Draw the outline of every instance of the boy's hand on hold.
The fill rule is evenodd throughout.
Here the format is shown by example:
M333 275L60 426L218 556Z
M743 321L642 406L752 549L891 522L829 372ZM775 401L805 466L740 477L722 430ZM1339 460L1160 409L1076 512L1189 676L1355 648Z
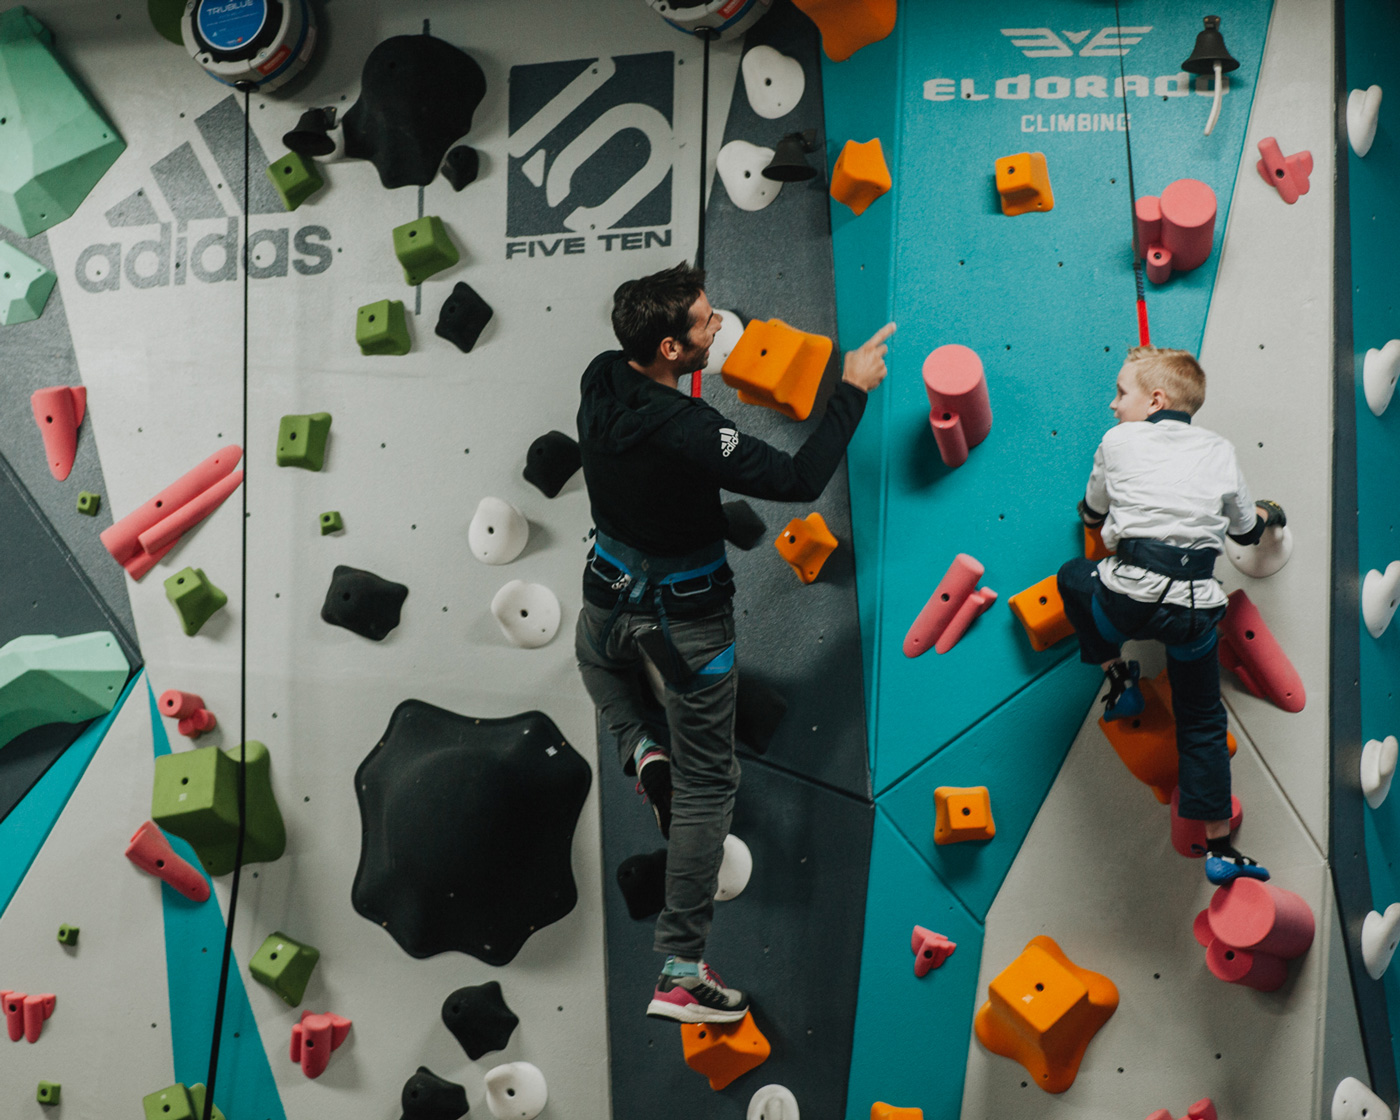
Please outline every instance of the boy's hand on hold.
M847 352L844 359L843 380L866 392L871 391L883 381L888 371L884 359L888 349L885 342L895 331L897 325L891 321L879 330L859 348Z
M1281 505L1270 500L1260 500L1256 505L1256 513L1263 522L1267 528L1282 527L1288 523L1285 512Z

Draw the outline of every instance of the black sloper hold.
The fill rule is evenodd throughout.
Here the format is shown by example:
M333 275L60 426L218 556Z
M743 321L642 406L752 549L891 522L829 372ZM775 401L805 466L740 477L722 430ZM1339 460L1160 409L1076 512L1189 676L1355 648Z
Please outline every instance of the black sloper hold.
M577 442L565 434L555 430L537 438L527 451L527 462L523 472L524 479L534 485L549 498L555 497L574 474L581 466L581 456Z
M646 920L660 913L664 906L665 896L665 880L667 850L663 848L650 853L631 856L619 865L616 876L630 916L635 920Z
M726 521L725 538L739 548L746 551L754 548L767 533L767 528L764 522L746 501L736 500L722 504L722 508Z
M386 580L374 573L342 565L337 565L320 614L324 621L350 630L374 641L382 641L400 622L401 608L409 592L405 585Z
M787 710L787 702L781 694L751 674L741 674L736 697L735 736L757 754L765 754Z
M449 1081L434 1074L426 1066L420 1066L417 1071L404 1085L401 1096L403 1120L456 1120L470 1111L465 1089L462 1085Z
M426 186L435 178L449 148L470 131L473 115L486 91L485 75L474 59L447 41L424 34L388 38L373 48L363 67L360 96L343 118L346 158L366 158L375 164L383 186L390 189L408 185Z
M443 304L435 330L437 335L451 342L465 353L471 351L493 314L492 309L477 292L464 282L458 282Z
M384 734L357 769L355 783L362 821L362 850L350 900L358 913L386 930L410 956L421 958L452 950L468 953L493 966L509 964L532 933L565 917L578 902L571 864L573 833L592 781L592 770L547 716L537 710L502 719L473 719L412 698L397 705Z
M504 1049L520 1020L505 1003L499 982L492 981L482 985L460 988L449 995L443 1004L441 1012L443 1022L460 1043L470 1059L474 1061L488 1053Z
M442 173L455 191L459 192L466 186L478 178L480 167L479 153L469 145L459 145L448 152L442 166Z

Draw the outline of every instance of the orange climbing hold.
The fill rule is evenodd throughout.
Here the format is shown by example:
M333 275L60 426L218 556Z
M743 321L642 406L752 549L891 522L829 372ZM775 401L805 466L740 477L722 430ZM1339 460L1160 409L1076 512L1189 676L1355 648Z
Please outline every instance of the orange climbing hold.
M1086 525L1083 530L1084 534L1084 554L1085 558L1096 561L1104 559L1113 554L1105 545L1103 541L1101 528L1092 528Z
M821 33L823 48L828 57L835 62L843 61L863 47L887 37L894 28L897 14L897 0L794 0L795 5L814 21Z
M1054 203L1045 154L1038 152L1029 152L999 158L995 165L996 188L1000 196L1003 213L1010 216L1053 209Z
M1032 648L1037 652L1045 650L1074 633L1073 627L1067 619L1055 575L1051 575L1010 598L1009 605L1013 614L1025 629Z
M883 1102L875 1102L871 1109L871 1120L924 1120L923 1109L915 1107L904 1108L890 1105Z
M757 1027L751 1012L746 1012L743 1019L735 1023L714 1023L682 1024L681 1031L685 1061L693 1070L706 1076L713 1091L722 1090L737 1078L762 1064L771 1055L770 1043Z
M833 198L847 206L857 215L862 214L869 205L892 188L892 178L884 157L880 140L875 138L865 143L847 140L831 172L829 193Z
M740 401L771 408L795 420L804 420L809 416L833 347L830 338L804 332L776 319L764 321L755 319L749 323L720 370L724 381L737 390Z
M1037 1085L1049 1093L1060 1093L1072 1086L1084 1054L1095 1033L1110 1019L1119 1004L1118 989L1107 977L1075 965L1050 937L1038 936L989 984L989 1001L978 1010L974 1025L977 1036L986 1049L1019 1062L1031 1073Z
M1134 777L1148 785L1160 804L1169 804L1179 778L1174 719L1171 708L1171 691L1166 669L1154 679L1139 682L1146 702L1143 711L1136 717L1111 721L1099 719L1099 725L1112 746ZM1233 757L1237 748L1234 734L1227 732L1228 753Z
M810 584L816 579L825 561L838 546L838 542L819 513L813 512L805 518L793 518L782 531L774 543L780 554L793 569L804 584Z
M936 816L934 838L936 844L943 845L973 840L988 840L995 836L995 826L992 816L989 792L986 787L971 787L965 788L941 786L934 790Z

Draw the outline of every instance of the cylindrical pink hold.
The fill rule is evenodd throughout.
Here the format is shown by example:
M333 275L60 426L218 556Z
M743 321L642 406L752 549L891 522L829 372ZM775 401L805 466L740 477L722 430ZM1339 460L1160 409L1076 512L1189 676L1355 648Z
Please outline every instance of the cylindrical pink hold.
M3 994L3 1011L6 1022L8 1036L11 1042L16 1042L24 1036L24 1007L25 993L7 991Z
M1209 905L1209 922L1215 937L1230 947L1266 953L1286 959L1296 958L1306 952L1313 940L1315 929L1314 917L1306 901L1296 894L1264 881L1252 879L1237 879L1230 884L1217 889Z
M1171 801L1171 843L1177 853L1187 858L1203 858L1207 840L1205 822L1180 817L1178 811L1180 788L1173 790ZM1232 809L1230 821L1230 832L1236 831L1242 822L1242 806L1238 797L1231 795ZM1193 845L1201 847L1202 851L1192 851Z
M1266 952L1235 948L1217 939L1207 949L1206 962L1209 969L1219 979L1249 987L1261 991L1273 991L1282 985L1287 977L1287 966L1285 960Z
M967 631L978 616L985 611L995 602L997 595L995 591L984 587L970 594L938 637L935 643L935 652L941 655L950 651Z
M1139 256L1145 255L1149 247L1159 243L1161 239L1161 226L1162 216L1160 200L1157 196L1142 196L1135 201L1135 213Z
M1174 265L1174 258L1172 253L1160 244L1154 244L1145 250L1145 268L1148 279L1155 284L1164 284L1170 279Z
M205 706L201 697L196 694L173 690L165 690L159 697L158 705L162 714L167 717L181 719L189 717Z
M38 389L31 394L31 407L44 443L47 463L53 477L60 481L66 480L71 472L76 455L78 429L85 412L86 388L61 386Z
M243 471L234 471L156 524L139 535L138 541L144 552L153 553L172 545L187 531L214 512L225 499L233 493L242 482Z
M102 532L99 538L116 560L124 566L143 551L138 539L140 535L169 516L172 512L190 502L234 470L242 455L242 449L237 445L227 445L208 457L155 496Z
M1193 935L1197 942L1204 948L1208 948L1215 939L1209 923L1209 910L1204 908L1194 917L1192 929Z
M966 460L969 449L978 445L986 438L992 423L992 415L982 362L972 349L958 344L947 344L930 352L923 365L923 377L930 404L930 423L944 463L950 467L956 467Z
M126 857L138 867L161 880L194 902L206 902L210 896L209 881L187 861L177 854L159 827L149 819L137 828L131 839L125 853Z
M1171 267L1179 272L1195 269L1207 260L1212 248L1217 206L1216 195L1206 183L1192 179L1179 179L1169 185L1159 197L1162 217L1161 245L1172 255Z
M177 729L180 735L192 738L211 730L216 726L216 720L212 713L206 709L200 708L189 717L180 719L177 724Z
M958 553L934 592L912 624L904 639L903 650L906 657L917 657L932 648L969 596L973 594L985 570L984 566L974 558L966 554Z
M26 1040L31 1044L37 1042L42 1032L43 1023L52 1015L56 1005L56 996L52 994L26 995L23 1002L24 1033Z

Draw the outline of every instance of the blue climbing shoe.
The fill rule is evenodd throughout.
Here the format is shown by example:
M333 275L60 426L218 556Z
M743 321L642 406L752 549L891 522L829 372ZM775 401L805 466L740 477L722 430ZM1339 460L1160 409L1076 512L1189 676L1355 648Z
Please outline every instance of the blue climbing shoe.
M1247 878L1265 881L1270 880L1270 872L1255 861L1239 853L1207 853L1205 860L1205 870L1207 878L1212 885L1223 886L1239 878Z
M1118 661L1105 672L1110 688L1104 699L1105 706L1104 719L1110 721L1134 717L1142 713L1146 701L1139 686L1140 667L1137 661Z

